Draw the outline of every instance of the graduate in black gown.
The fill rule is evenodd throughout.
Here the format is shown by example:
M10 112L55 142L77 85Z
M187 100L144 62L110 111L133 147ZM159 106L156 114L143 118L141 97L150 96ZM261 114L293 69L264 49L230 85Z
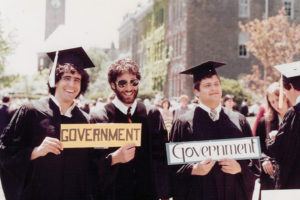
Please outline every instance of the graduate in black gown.
M119 59L109 67L108 79L111 89L115 92L116 96L112 102L105 105L103 110L97 112L92 115L91 122L128 123L142 123L142 131L141 146L136 148L134 144L128 144L119 148L111 148L104 150L99 150L100 163L99 172L100 180L98 190L100 199L111 200L143 200L165 198L169 196L167 167L165 150L164 145L167 140L167 133L161 116L158 110L152 109L147 113L145 105L137 100L138 88L141 77L138 65L133 61L129 59Z
M300 61L276 66L275 67L282 75L283 86L285 94L293 106L289 109L284 117L283 121L280 125L278 132L273 143L268 147L270 153L272 157L274 157L279 165L279 177L276 181L276 189L300 189L300 122Z
M49 79L48 86L50 94L49 97L29 103L20 107L14 115L11 121L0 137L0 155L1 167L3 170L2 179L3 189L7 200L88 200L93 199L91 180L91 170L92 150L87 148L83 149L64 149L60 139L60 125L74 123L89 123L88 115L77 107L76 102L76 98L87 90L89 76L83 68L94 67L94 65L88 57L82 47L67 49L46 53L53 61L56 53L56 58L51 73Z
M194 93L199 99L199 104L193 110L176 120L171 130L171 142L196 141L247 137L251 136L251 130L249 125L244 116L238 113L221 107L221 102L222 92L220 79L215 68L225 65L222 63L209 61L180 73L187 74L192 74L194 79ZM172 183L174 183L172 190L174 200L244 200L251 199L254 185L255 177L254 173L250 169L251 162L247 160L224 159L220 161L206 160L195 164L179 165L172 166L173 170L173 178Z

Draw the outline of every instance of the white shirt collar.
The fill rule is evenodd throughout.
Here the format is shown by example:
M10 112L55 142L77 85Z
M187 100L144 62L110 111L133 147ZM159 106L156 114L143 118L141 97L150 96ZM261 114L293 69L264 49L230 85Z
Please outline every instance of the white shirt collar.
M123 102L118 99L118 97L115 97L112 102L123 114L127 115L127 111L129 107L124 104ZM137 106L137 100L135 99L136 100L132 103L130 112L132 116L133 114L134 113Z
M62 113L61 108L59 103L55 97L56 96L50 95L50 97L53 101L59 108L60 112L60 114L66 116L66 117L70 117L70 118L72 117L72 113L71 113L74 108L75 108L77 104L75 100L74 101L73 103L67 110L64 114Z
M199 102L198 106L204 110L209 114L211 110L212 109L202 103L200 102ZM215 109L217 113L217 115L216 120L220 119L219 118L222 107L220 103Z
M300 94L296 99L296 104L295 105L299 103L300 103Z

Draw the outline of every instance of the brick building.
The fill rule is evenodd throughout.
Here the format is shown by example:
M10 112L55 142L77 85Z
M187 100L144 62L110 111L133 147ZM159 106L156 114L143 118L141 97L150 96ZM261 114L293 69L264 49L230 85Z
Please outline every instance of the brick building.
M144 5L140 5L135 13L129 14L123 22L119 31L120 43L120 50L132 56L143 67L147 66L147 59L154 59L149 55L157 52L162 55L156 60L156 64L161 60L159 67L165 67L167 72L166 82L164 86L164 94L168 96L178 96L183 93L192 94L191 90L192 86L191 78L177 73L183 70L208 60L216 60L225 62L228 65L218 70L222 76L229 78L238 78L239 74L245 73L249 72L253 64L260 64L253 56L248 54L245 44L249 37L239 29L239 22L245 23L254 19L262 19L267 17L276 15L283 6L291 20L297 23L300 23L300 1L296 0L148 0ZM156 16L158 15L155 9L158 4L162 5L164 15L162 26L149 29L151 23L155 23ZM159 30L166 35L163 37L159 36L163 41L160 45L165 45L165 47L155 47L158 41L153 39ZM140 42L148 38L149 43Z

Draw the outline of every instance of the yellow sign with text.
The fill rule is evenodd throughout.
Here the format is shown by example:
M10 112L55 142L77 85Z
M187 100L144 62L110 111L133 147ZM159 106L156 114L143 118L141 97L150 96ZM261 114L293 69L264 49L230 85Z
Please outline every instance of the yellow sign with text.
M87 148L91 147L98 148L119 147L129 143L133 143L137 146L141 145L141 123L100 123L98 124L61 124L60 140L63 144L63 148Z

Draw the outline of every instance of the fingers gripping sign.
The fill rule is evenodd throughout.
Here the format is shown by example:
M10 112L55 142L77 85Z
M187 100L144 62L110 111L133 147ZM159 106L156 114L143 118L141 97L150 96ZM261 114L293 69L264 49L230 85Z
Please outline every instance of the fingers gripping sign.
M221 170L225 173L232 174L236 174L241 172L241 167L240 165L236 160L232 159L224 159L218 162L221 167Z
M31 155L31 160L33 160L37 158L42 156L46 156L48 153L52 153L56 155L59 155L63 149L63 146L59 139L50 137L46 137L41 144L37 147L35 147Z
M210 172L216 161L214 161L210 159L206 160L205 160L197 163L193 165L192 173L190 174L195 175L202 176L206 175Z
M269 174L271 176L275 175L274 174L274 169L271 161L267 160L262 163L262 167L265 173Z
M132 160L135 156L135 152L136 148L134 143L129 143L131 144L127 144L121 147L111 154L112 158L112 165L119 163L126 163Z

